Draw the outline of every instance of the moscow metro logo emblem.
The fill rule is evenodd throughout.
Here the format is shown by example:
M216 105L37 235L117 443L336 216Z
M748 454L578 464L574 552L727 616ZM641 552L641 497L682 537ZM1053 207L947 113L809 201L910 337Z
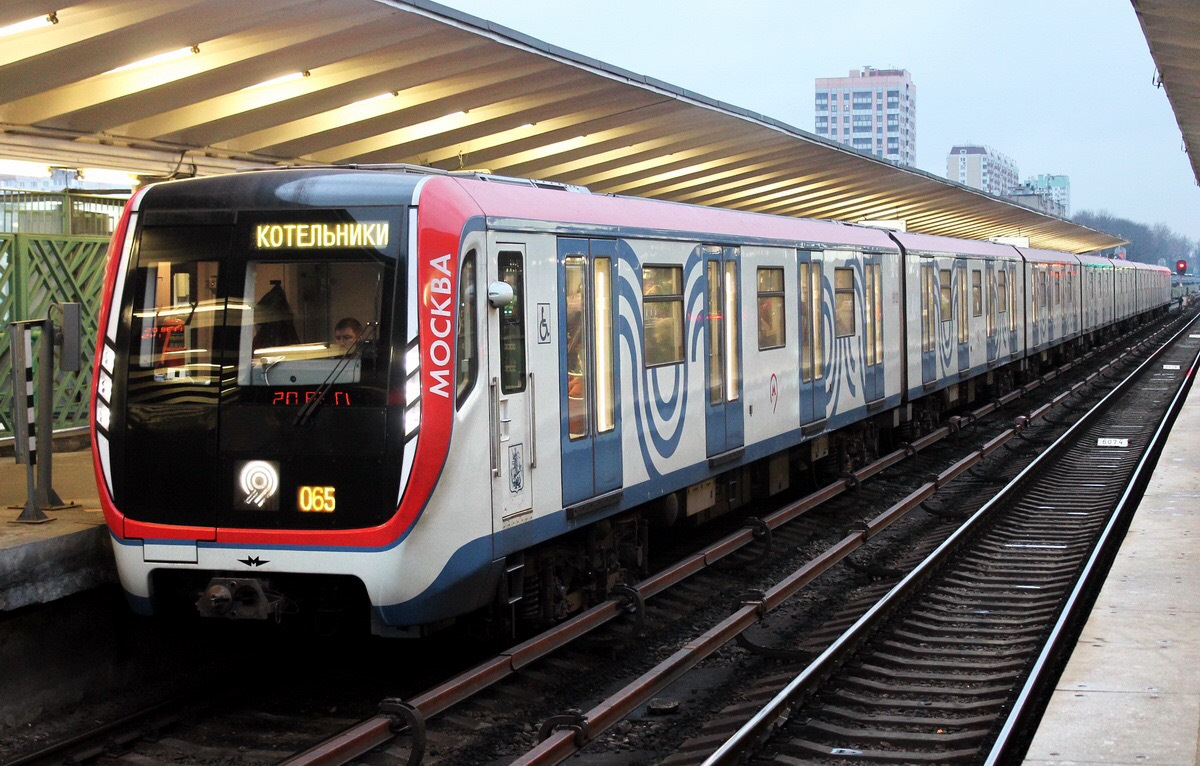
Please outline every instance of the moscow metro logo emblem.
M279 462L256 460L240 462L237 472L237 485L235 489L235 510L257 510L274 511L278 510L279 485Z

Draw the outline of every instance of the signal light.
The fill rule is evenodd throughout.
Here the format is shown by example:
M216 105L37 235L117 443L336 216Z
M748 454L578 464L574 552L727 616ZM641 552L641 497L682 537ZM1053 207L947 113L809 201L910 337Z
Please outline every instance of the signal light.
M1176 271L1178 275L1185 275L1187 271L1188 266L1188 262L1184 259L1179 259L1176 264Z

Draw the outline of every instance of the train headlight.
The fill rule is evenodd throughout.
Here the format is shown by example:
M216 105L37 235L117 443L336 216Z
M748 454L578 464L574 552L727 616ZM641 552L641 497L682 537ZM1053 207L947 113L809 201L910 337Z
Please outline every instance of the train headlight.
M416 433L420 425L421 410L420 405L421 400L420 349L418 345L412 344L405 353L405 372L406 376L405 391L405 440L412 438Z
M405 414L405 432L406 438L411 436L418 430L420 423L420 406L419 401L406 409Z
M112 379L108 374L102 371L99 376L97 384L97 393L106 401L111 400L112 384Z
M421 393L420 377L418 373L409 377L406 383L405 394L405 403L410 404L416 403L420 399Z
M101 402L97 402L96 407L96 417L97 425L107 431L109 429L110 419L110 410L108 406Z

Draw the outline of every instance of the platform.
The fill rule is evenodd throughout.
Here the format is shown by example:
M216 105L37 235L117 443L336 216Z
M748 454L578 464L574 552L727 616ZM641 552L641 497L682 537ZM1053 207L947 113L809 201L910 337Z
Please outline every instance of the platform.
M1173 427L1153 475L1103 587L1026 756L1026 764L1140 764L1144 766L1188 765L1200 763L1200 469L1195 446L1200 443L1200 387L1193 388Z
M39 524L12 523L20 514L26 500L26 466L16 464L12 456L0 457L0 612L55 600L116 580L110 543L100 509L90 451L75 451L55 453L52 464L54 488L64 501L78 503L78 508L47 512L52 521Z

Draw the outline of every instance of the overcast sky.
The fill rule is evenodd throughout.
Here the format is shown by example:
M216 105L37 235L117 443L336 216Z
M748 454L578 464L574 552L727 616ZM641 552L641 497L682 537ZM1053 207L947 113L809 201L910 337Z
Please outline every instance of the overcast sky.
M907 0L859 0L852 2L793 0L744 0L740 3L702 0L443 0L447 5L574 51L783 121L808 132L814 129L814 78L845 75L864 66L908 69L916 88L917 167L944 177L947 152L955 143L984 143L1014 160L1022 180L1040 173L1067 174L1071 182L1071 211L1100 210L1148 224L1160 222L1193 239L1200 239L1200 196L1166 93L1152 85L1155 66L1129 0Z

